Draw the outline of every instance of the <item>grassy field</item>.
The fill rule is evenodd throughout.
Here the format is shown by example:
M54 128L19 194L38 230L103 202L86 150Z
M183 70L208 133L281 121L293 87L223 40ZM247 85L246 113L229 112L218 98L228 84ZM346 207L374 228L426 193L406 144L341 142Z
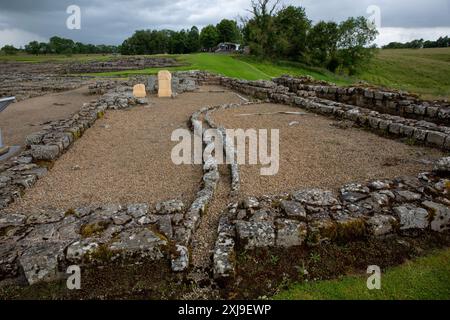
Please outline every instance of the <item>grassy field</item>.
M371 84L381 86L403 90L418 94L427 99L450 99L450 48L438 48L436 49L420 49L380 50L366 70L357 77L351 78L334 74L324 69L306 67L299 63L282 61L274 62L263 61L247 56L234 56L204 53L172 56L184 64L182 67L167 68L171 71L192 70L204 70L222 74L226 76L250 80L267 79L285 74L298 75L310 75L317 79L329 81L341 85L348 85L363 80ZM59 62L105 60L113 58L109 55L75 55L71 56L57 55L40 56L22 55L15 56L0 56L0 61L20 61L32 63L51 61ZM139 74L156 74L160 69L150 68L149 69L89 74L97 76L116 76L120 77Z
M299 284L295 285L274 297L277 300L450 300L450 249L437 252L429 256L408 262L401 266L393 268L383 272L381 279L382 290L368 290L366 284L368 275L354 276L348 276L338 280Z
M362 74L359 77L367 82L383 86L395 88L412 92L419 94L423 97L431 99L438 98L450 98L450 48L437 48L435 49L399 49L381 50L372 61L368 69Z
M185 66L166 68L171 71L203 70L221 74L226 76L231 77L249 80L267 80L285 74L298 75L310 75L316 78L344 85L352 83L355 80L340 76L324 70L308 68L292 62L282 62L276 63L258 60L250 57L224 55L206 53L179 55L171 55ZM155 68L146 68L148 69L126 71L108 72L103 73L85 74L83 75L108 76L117 76L121 77L125 76L145 74L155 74L161 69Z

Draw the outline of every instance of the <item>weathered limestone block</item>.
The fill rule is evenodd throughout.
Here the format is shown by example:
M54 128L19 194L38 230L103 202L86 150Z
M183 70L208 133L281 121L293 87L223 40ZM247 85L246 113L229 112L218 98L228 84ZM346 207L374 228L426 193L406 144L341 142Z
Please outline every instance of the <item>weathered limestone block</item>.
M377 119L379 118L369 116L368 119L368 120L370 127L374 129L378 129L379 124L380 120L381 119Z
M331 219L328 218L318 219L311 222L308 226L308 245L318 245L325 242L333 241L337 236L337 227L335 223Z
M367 220L367 228L370 234L376 237L381 236L383 236L392 233L397 222L395 218L393 216L385 215L375 215Z
M167 97L172 97L172 90L171 86L172 80L172 76L170 72L165 70L158 72L158 95L160 98Z
M297 202L293 201L289 201L283 200L281 202L281 207L284 211L288 217L302 218L306 218L306 211L304 207Z
M418 229L424 229L428 227L429 223L428 218L429 216L428 211L422 208L419 208L413 205L403 205L405 206L400 206L393 209L399 220L401 230Z
M364 97L367 98L371 99L374 98L374 93L373 91L369 89L365 89L364 92Z
M418 141L424 142L427 138L428 131L427 130L419 129L421 128L416 128L413 135L414 139Z
M192 234L192 229L182 226L178 226L174 228L174 240L178 243L185 246L188 246L191 240Z
M400 134L400 129L401 131L402 124L396 123L391 123L389 126L389 130L388 128L389 133L397 135Z
M381 190L388 189L391 187L392 181L386 180L380 181L382 180L376 180L369 182L368 187L372 189L373 190Z
M213 171L208 172L203 175L203 180L205 183L205 185L209 185L210 186L215 190L217 183L220 179L220 176L218 171L217 170L213 170Z
M51 161L57 159L60 153L60 148L56 145L32 145L31 148L31 153L32 157L36 160L44 160Z
M173 233L172 222L171 216L167 215L163 215L165 216L160 216L157 222L158 226L158 230L168 238L170 239L173 237Z
M307 224L305 223L299 222L295 220L283 219L278 219L276 222L277 230L276 245L279 247L283 247L287 248L297 246L301 246L305 242L307 235Z
M171 258L171 267L174 272L182 272L186 270L189 266L189 251L186 246L176 245L176 253L173 254Z
M427 106L426 114L429 118L433 118L437 117L439 109L440 108L430 106L428 108Z
M37 145L41 143L43 138L45 134L45 132L37 132L27 136L25 140L25 144L28 146Z
M388 131L388 129L390 125L393 122L389 120L380 119L379 125L379 129L382 131Z
M450 157L445 157L447 158L443 158L436 162L433 169L436 173L441 173L446 174L450 173Z
M427 107L423 105L416 105L414 109L414 113L418 115L424 116L427 112Z
M99 243L95 242L90 239L84 239L86 240L77 241L68 246L66 250L66 258L69 262L74 263L88 262L91 258L91 255L97 251L99 247Z
M411 126L403 125L402 126L400 129L400 134L401 134L406 137L412 137L414 133L415 128Z
M259 210L255 212L254 212L250 219L250 221L254 222L265 221L273 221L273 216L270 211L266 210Z
M425 201L422 205L427 209L428 209L430 213L432 218L431 225L431 230L438 232L443 232L450 229L450 208L441 204L429 201Z
M129 205L127 209L127 213L131 216L136 219L140 218L143 216L147 215L149 211L149 206L146 204L131 204L133 205Z
M161 202L156 205L156 210L158 214L171 214L180 213L184 211L185 207L184 203L180 200L174 199L175 200L164 201L166 202Z
M378 192L373 192L371 195L371 200L376 204L381 207L387 207L390 203L392 201L390 200L395 198L395 195L391 192L388 190L382 190Z
M354 203L362 200L369 197L369 192L370 192L369 188L360 184L352 183L353 184L348 184L342 187L340 191L342 200L348 202Z
M158 89L157 82L157 76L149 76L147 83L147 89L149 93L157 93Z
M120 257L125 258L129 257L148 258L154 260L158 260L164 257L164 247L167 246L167 241L163 237L148 229L145 228L141 229L132 229L121 232L118 239L108 246L108 249L112 252L114 257Z
M1 216L0 217L0 229L12 226L19 226L24 224L26 220L26 216L17 214L5 214Z
M215 246L213 258L214 264L214 279L220 279L232 277L235 275L235 254L234 250L235 244L234 239L231 237L219 236Z
M261 247L273 247L275 244L275 229L273 223L269 222L258 222L236 221L237 236L240 243L245 246L246 249L251 249Z
M144 215L146 216L142 216L139 218L135 219L138 225L144 226L146 225L159 223L158 222L161 216L157 215Z
M430 131L427 136L426 142L430 144L439 147L443 147L444 145L445 140L447 136L446 134L439 132L434 131Z
M422 196L421 194L413 192L406 190L399 190L395 192L397 200L400 202L412 202L420 200Z
M124 212L121 212L117 214L112 216L112 219L114 224L117 225L122 226L120 225L125 225L132 220L132 217Z
M59 265L59 261L64 257L64 244L59 242L47 242L43 243L41 242L34 244L25 251L19 259L19 263L23 269L26 279L30 285L41 282L47 282L56 280L60 277L58 271Z
M86 207L81 207L73 210L73 213L76 217L81 218L85 217L92 213L92 208Z
M333 206L339 204L339 201L335 197L331 191L325 191L318 189L308 189L295 192L293 195L293 199L303 204L314 206Z

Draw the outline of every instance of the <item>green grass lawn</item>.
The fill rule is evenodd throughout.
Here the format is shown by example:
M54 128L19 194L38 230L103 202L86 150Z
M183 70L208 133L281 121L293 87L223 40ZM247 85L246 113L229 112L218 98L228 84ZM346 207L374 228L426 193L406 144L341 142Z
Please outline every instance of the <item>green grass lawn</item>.
M292 286L287 290L274 297L277 300L450 300L450 248L419 259L405 263L406 264L388 270L383 273L381 279L382 290L368 290L366 284L368 275L354 276L347 276L337 280L298 284Z
M323 69L307 67L299 63L282 61L275 62L260 60L247 56L235 56L205 53L182 55L160 55L158 56L174 57L185 65L179 67L167 68L171 71L196 70L203 70L221 74L227 76L249 80L268 79L285 74L297 76L304 75L310 75L317 79L333 82L339 85L349 85L359 80L363 80L375 85L404 90L416 93L427 99L450 98L450 48L438 48L434 49L416 49L380 50L365 71L356 77L350 77L340 76ZM36 56L28 55L0 56L0 61L20 61L33 63L50 61L61 62L77 61L81 62L94 60L99 61L111 59L112 55L50 55ZM93 73L85 75L120 77L143 74L155 74L160 70L156 68L147 68L149 69L100 73Z
M374 85L403 90L418 94L425 99L450 99L450 48L411 50L407 49L395 50L381 50L372 61L366 70L356 77L348 77L337 75L323 69L306 67L298 63L282 61L276 62L262 61L251 57L222 55L205 53L173 56L187 65L168 69L172 71L189 70L204 70L221 74L227 76L249 80L268 79L284 74L288 74L296 76L309 75L317 79L329 81L341 85L349 85L359 80L363 80ZM100 73L96 76L126 76L136 74L157 74L158 69L151 68L150 69L122 72Z
M395 88L412 92L419 94L423 97L431 99L440 98L450 98L450 48L437 48L435 49L397 49L381 50L372 61L367 70L359 76L362 80L378 85Z
M325 80L339 84L351 84L355 80L349 78L336 75L326 70L309 68L293 62L279 62L275 63L267 61L255 59L251 57L204 53L197 54L177 55L171 55L185 66L166 68L170 71L203 70L224 75L230 77L248 80L270 80L271 78L287 74L298 76L305 75L310 75L317 79ZM84 74L82 75L107 76L125 76L145 74L155 74L161 69L157 68L146 68L148 69L98 73Z

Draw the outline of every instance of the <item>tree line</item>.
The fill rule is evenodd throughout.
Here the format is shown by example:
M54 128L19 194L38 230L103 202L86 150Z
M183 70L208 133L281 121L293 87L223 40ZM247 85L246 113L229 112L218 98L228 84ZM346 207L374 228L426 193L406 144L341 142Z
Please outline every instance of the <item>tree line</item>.
M276 59L284 59L298 61L308 65L323 67L335 72L354 74L373 56L375 46L370 47L371 43L375 40L378 33L375 27L370 24L364 17L350 18L340 23L321 21L315 24L308 18L304 8L292 6L277 8L278 1L274 2L268 0L252 0L252 17L246 21L243 31L246 43L250 46L250 50L254 55Z
M216 25L208 25L200 31L195 25L191 29L178 31L166 30L138 30L129 38L124 41L119 49L120 53L126 55L153 54L160 54L164 53L171 54L181 54L192 53L202 51L210 51L221 42L242 42L242 33L236 21L224 19Z
M251 9L252 17L242 20L240 25L235 21L225 19L216 25L208 25L200 31L195 26L190 29L177 32L169 30L138 30L120 46L119 51L126 55L167 53L172 54L179 54L197 52L201 50L210 51L222 42L238 42L243 46L247 46L252 55L267 59L296 61L313 66L324 67L334 72L356 73L370 59L374 51L370 45L375 39L378 33L364 17L350 18L340 23L321 21L314 25L308 18L304 8L292 6L278 8L278 2L269 0L253 0Z
M118 46L108 45L102 45L84 44L80 42L74 42L73 40L55 36L47 42L32 41L23 47L25 49L18 49L13 46L9 45L4 46L1 51L9 55L17 54L19 51L23 51L29 54L37 55L44 54L64 54L68 55L73 54L101 54L99 53L109 54L118 52Z
M450 47L450 38L447 36L443 37L441 37L435 41L428 41L430 40L425 41L424 39L418 39L408 42L404 43L396 42L392 42L387 45L383 46L383 49L409 49L432 48L443 48Z

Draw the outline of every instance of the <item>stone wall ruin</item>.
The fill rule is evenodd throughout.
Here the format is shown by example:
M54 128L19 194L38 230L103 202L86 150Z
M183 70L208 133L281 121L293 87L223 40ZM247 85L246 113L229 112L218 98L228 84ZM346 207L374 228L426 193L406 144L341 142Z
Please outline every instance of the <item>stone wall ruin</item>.
M449 186L450 160L446 158L437 163L433 172L421 173L417 176L352 183L342 186L338 194L326 190L310 189L284 194L240 199L239 165L230 165L231 178L231 192L229 205L220 218L213 257L213 269L215 280L233 279L236 269L236 253L240 250L250 250L257 248L316 246L329 241L346 241L393 235L419 235L424 232L448 232L450 225L450 206ZM189 269L191 239L215 194L220 175L214 159L207 159L203 166L203 180L193 203L187 205L178 200L161 201L153 207L148 204L105 205L95 208L71 208L58 212L41 212L26 216L19 212L0 215L0 279L24 276L29 284L57 279L65 265L72 263L91 265L128 261L139 262L147 259L171 264L173 271L183 272ZM382 113L366 106L358 106L319 97L314 90L292 90L289 86L292 80L258 81L238 80L202 72L187 72L173 74L190 89L204 84L221 85L257 99L293 105L310 111L350 122L378 133L388 134L395 138L406 138L446 150L450 149L450 130L445 125L444 106L428 121ZM27 137L27 150L0 166L0 208L4 209L47 173L47 164L56 161L107 109L123 109L146 103L145 99L134 99L131 89L134 82L103 81L91 86L90 90L104 95L95 102L85 105L71 118L52 122L43 130ZM211 113L228 108L237 108L255 101L241 104L204 107L193 114L190 120L190 127L217 128L226 142L225 129L217 126L211 119ZM203 137L204 148L214 142ZM225 153L235 152L225 144Z

